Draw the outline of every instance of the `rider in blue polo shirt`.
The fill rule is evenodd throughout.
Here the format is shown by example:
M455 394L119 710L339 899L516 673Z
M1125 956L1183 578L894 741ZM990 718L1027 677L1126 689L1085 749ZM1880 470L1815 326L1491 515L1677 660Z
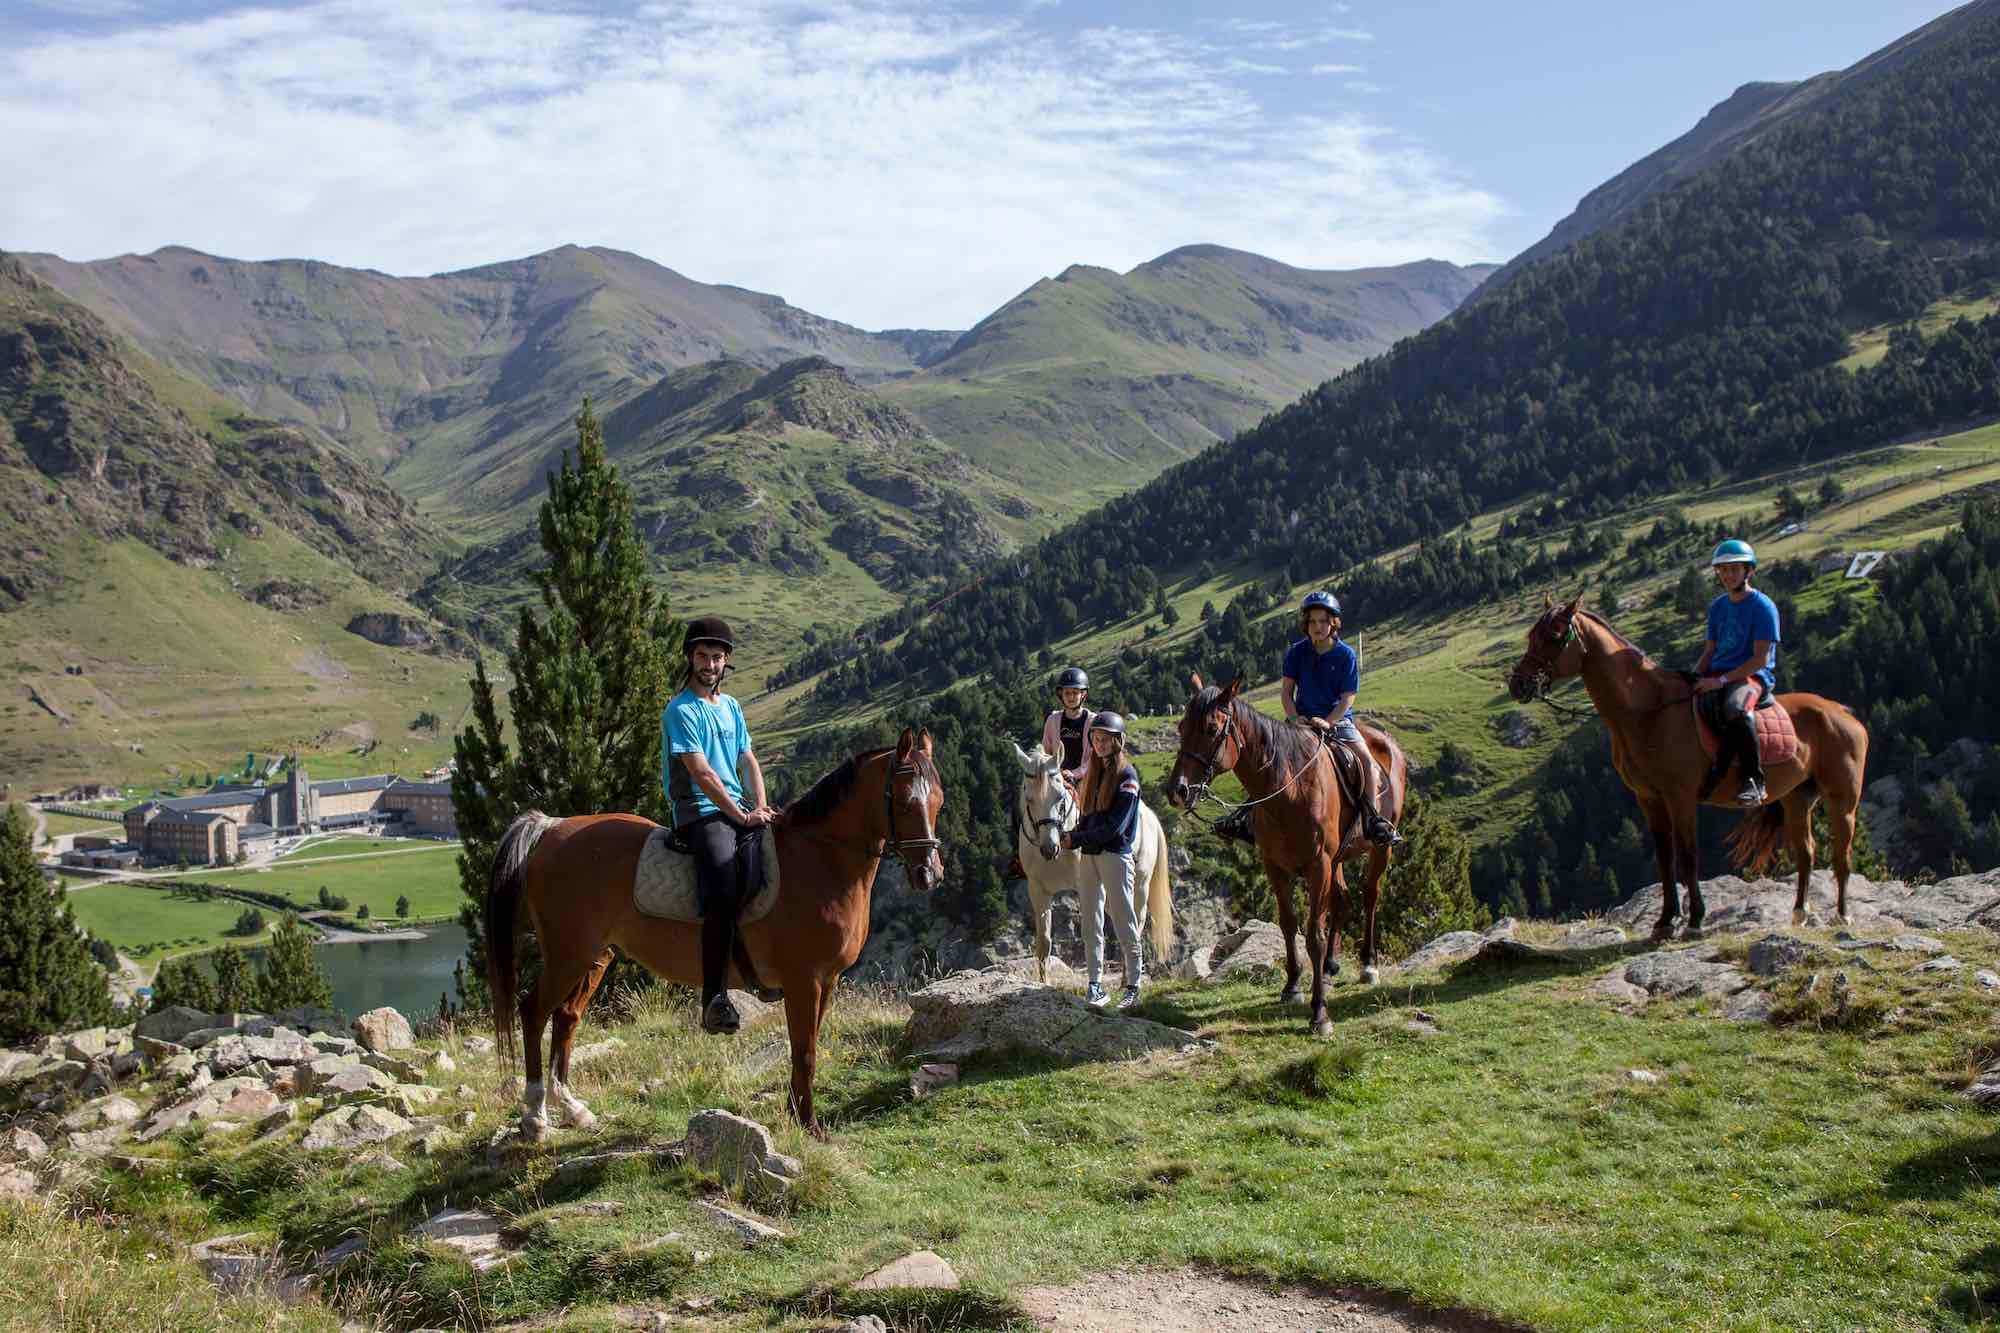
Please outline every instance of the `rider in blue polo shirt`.
M1301 605L1302 637L1290 645L1284 658L1281 701L1288 719L1317 731L1327 743L1341 745L1357 760L1361 778L1363 831L1373 843L1394 847L1403 841L1401 833L1380 811L1380 770L1351 716L1359 684L1358 656L1337 635L1341 625L1339 602L1329 591L1310 592ZM1251 841L1247 808L1216 822L1217 833Z
M1711 602L1707 615L1706 647L1696 670L1700 678L1695 686L1703 714L1719 738L1718 754L1703 796L1728 768L1733 754L1740 764L1745 783L1735 798L1744 806L1760 806L1767 798L1752 708L1770 706L1775 690L1776 652L1781 637L1777 608L1771 599L1750 585L1757 558L1749 543L1731 538L1717 546L1710 560L1723 591Z

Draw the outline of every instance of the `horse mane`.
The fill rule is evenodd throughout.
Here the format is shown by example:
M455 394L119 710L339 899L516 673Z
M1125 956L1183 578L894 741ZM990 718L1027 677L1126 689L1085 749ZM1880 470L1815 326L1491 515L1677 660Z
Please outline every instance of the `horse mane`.
M1267 755L1267 768L1275 760L1283 760L1288 766L1314 762L1321 747L1319 737L1301 728L1283 725L1241 699L1232 702L1244 702L1243 710L1232 713L1246 729L1255 732ZM1195 697L1194 704L1202 717L1214 710L1221 691L1220 687L1207 686Z
M1601 616L1590 610L1579 608L1576 615L1593 623L1606 632L1618 644L1639 654L1643 665L1653 667L1658 666L1643 648L1627 638Z
M894 747L881 747L851 756L816 781L814 785L784 808L786 823L812 823L826 818L848 797L858 779L860 770L867 762L892 751Z

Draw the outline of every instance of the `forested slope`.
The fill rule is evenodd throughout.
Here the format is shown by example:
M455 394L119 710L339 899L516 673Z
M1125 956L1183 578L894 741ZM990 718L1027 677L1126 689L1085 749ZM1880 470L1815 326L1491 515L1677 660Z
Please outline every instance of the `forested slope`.
M1984 165L2000 157L2000 18L1985 16L1878 80L1688 181L1630 219L1526 270L1503 291L1309 393L1297 404L1056 535L912 626L895 655L881 654L858 671L853 695L899 681L931 689L1059 638L1086 620L1122 616L1144 607L1167 572L1243 559L1298 580L1330 575L1389 548L1443 537L1479 511L1546 492L1538 517L1551 531L1653 494L1873 444L1909 429L2000 411L1995 365L2000 321L1958 324L1931 341L1910 336L1871 374L1837 368L1852 329L1914 317L1942 294L1984 286L2000 274L2000 182ZM905 625L909 613L869 627L876 643Z

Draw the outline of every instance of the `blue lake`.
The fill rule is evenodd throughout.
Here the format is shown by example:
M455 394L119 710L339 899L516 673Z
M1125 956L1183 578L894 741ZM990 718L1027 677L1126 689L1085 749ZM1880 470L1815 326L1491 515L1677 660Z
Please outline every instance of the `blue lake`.
M464 956L467 938L464 928L454 923L425 927L423 939L353 941L315 945L315 956L330 978L333 992L332 1007L352 1017L384 1005L395 1007L414 1023L436 1016L441 994L448 995L455 1005L459 1001L453 969ZM245 950L255 965L263 951Z

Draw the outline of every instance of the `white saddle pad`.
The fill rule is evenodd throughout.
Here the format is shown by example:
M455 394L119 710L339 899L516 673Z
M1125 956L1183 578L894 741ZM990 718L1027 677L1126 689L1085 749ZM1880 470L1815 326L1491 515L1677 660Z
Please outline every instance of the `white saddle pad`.
M695 857L672 849L668 841L671 829L656 829L644 844L635 874L634 895L636 909L645 915L695 924L702 921L696 884ZM748 924L766 916L775 904L779 888L778 857L774 830L767 826L763 830L762 865L765 883L746 904L738 922Z

